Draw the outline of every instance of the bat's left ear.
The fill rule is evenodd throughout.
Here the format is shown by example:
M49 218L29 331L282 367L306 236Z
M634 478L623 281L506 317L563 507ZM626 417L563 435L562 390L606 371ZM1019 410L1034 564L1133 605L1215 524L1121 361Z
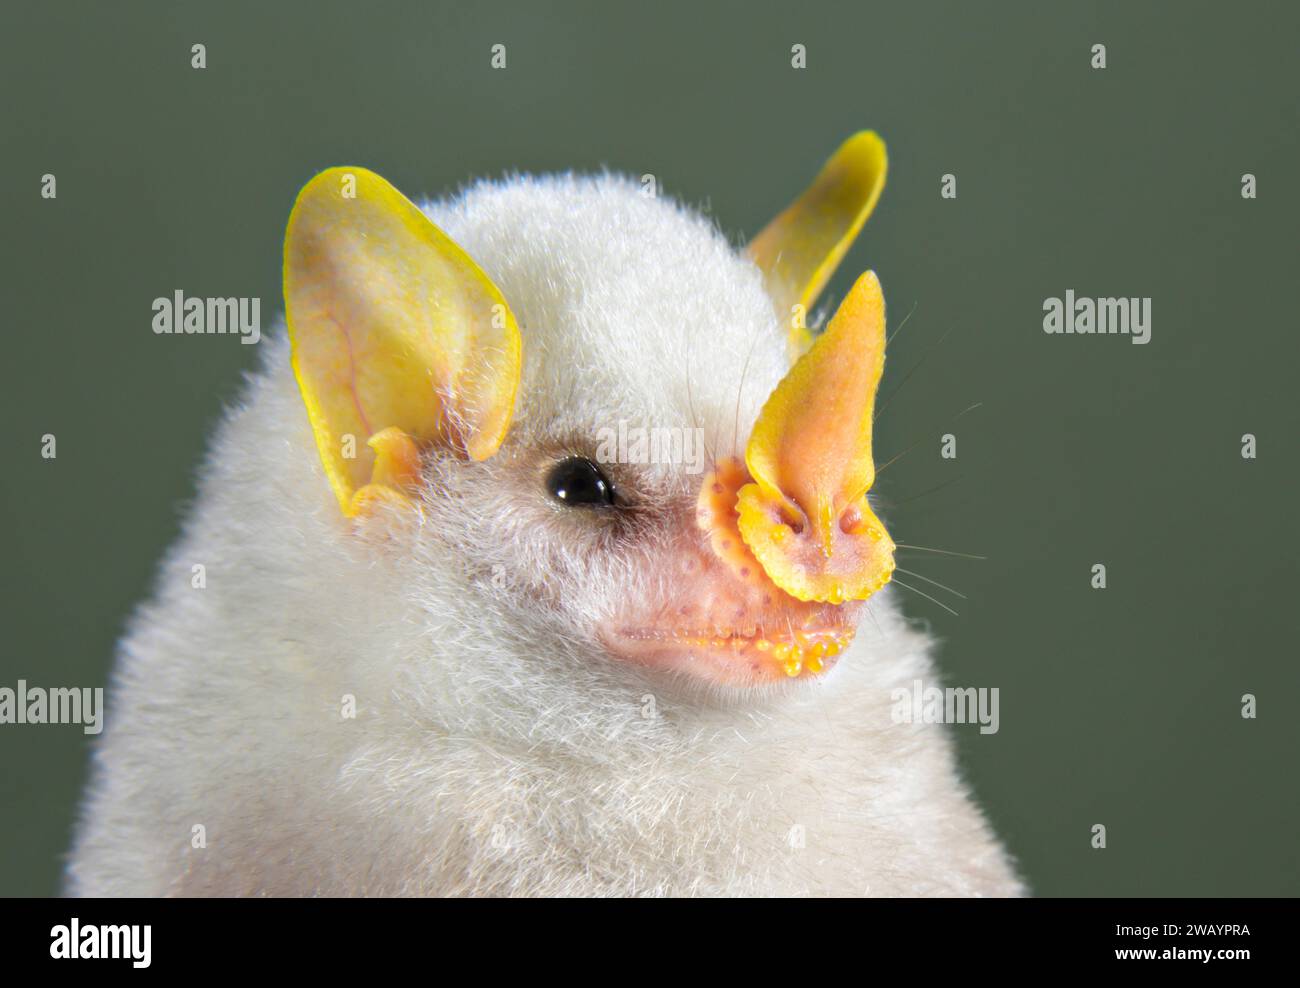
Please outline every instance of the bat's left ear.
M420 447L438 443L479 461L492 455L503 441L511 419L520 374L521 346L517 323L501 292L466 253L383 178L362 168L333 168L315 177L301 190L289 219L284 250L284 291L294 370L307 409L324 469L346 516L356 515L370 500L395 498L418 477Z
M779 314L788 321L792 359L804 352L812 341L805 327L808 312L843 258L875 206L885 182L887 163L885 145L875 132L862 131L847 140L827 162L807 190L764 228L748 247L749 254L763 272L768 291Z

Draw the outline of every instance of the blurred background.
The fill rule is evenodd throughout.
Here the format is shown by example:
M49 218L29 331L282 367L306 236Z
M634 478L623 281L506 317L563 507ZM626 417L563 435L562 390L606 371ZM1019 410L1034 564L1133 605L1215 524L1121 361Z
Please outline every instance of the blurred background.
M157 296L259 296L268 331L280 307L280 240L296 190L318 169L344 163L372 167L412 197L446 195L471 178L508 172L611 169L657 176L665 192L704 209L739 244L798 193L841 139L866 126L886 137L892 162L885 196L825 297L834 302L867 266L880 272L897 336L891 345L876 443L878 463L898 455L876 485L896 540L985 558L915 552L904 565L966 595L911 581L958 613L906 593L909 614L935 631L948 684L1000 689L1000 732L954 727L966 775L1038 895L1272 895L1300 893L1297 844L1296 433L1297 46L1300 8L1284 4L964 3L169 3L7 2L0 14L2 264L0 686L106 686L115 641L193 495L193 473L222 407L236 398L257 349L223 337L154 336L150 303ZM56 895L90 748L79 727L0 725L0 895ZM1042 301L1070 289L1083 296L1151 296L1153 340L1044 335ZM1241 718L1242 694L1258 696L1258 719ZM40 458L43 434L57 435L58 459ZM507 69L489 68L492 45L506 44ZM1241 198L1242 174L1257 175L1258 199ZM1258 459L1241 458L1242 434L1257 435ZM40 198L43 174L57 176L57 199ZM1107 589L1090 587L1095 562L1107 565ZM957 199L940 198L942 175L956 176ZM806 45L807 68L791 68L791 45ZM940 458L943 434L956 436L957 459ZM1091 827L1107 826L1107 849L1091 848ZM206 69L191 68L192 45L206 45ZM1106 69L1091 68L1093 44L1106 45Z

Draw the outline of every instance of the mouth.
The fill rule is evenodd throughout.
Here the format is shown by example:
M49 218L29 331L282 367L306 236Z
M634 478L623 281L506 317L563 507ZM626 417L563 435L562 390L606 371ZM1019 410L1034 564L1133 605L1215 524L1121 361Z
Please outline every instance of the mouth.
M856 631L857 604L849 604L831 608L816 608L798 623L788 618L765 626L761 621L744 627L696 627L627 626L606 635L606 646L621 657L641 665L687 673L714 683L735 686L748 686L821 676L829 671L852 642Z

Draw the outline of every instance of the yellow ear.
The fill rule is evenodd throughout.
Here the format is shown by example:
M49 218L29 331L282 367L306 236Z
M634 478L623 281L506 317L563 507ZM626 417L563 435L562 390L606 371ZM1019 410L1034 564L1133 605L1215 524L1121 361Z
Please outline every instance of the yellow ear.
M807 315L875 206L885 182L888 161L884 144L875 132L862 131L847 140L827 162L808 189L799 198L768 224L749 246L749 254L764 273L766 284L778 313L789 320L792 360L811 344L811 336L804 327Z
M324 468L345 515L352 516L380 491L398 490L418 475L418 446L436 442L448 445L479 461L492 455L503 441L512 415L520 373L520 337L517 324L502 294L469 256L383 178L363 168L340 167L317 174L300 192L288 222L284 252L284 295L295 370ZM367 484L378 488L359 498Z

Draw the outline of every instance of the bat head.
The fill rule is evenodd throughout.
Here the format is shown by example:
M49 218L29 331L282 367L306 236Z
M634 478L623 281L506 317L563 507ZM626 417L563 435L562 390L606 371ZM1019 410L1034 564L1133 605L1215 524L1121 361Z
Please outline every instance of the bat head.
M400 587L415 607L409 618L465 665L511 662L504 677L521 681L542 668L598 684L628 672L742 690L816 677L830 669L853 637L862 605L893 573L893 543L866 500L874 478L871 444L872 409L884 362L884 300L875 274L862 274L821 333L810 330L808 312L874 206L886 174L883 144L865 132L844 143L805 192L743 250L736 250L704 218L617 177L521 179L475 186L454 202L418 208L380 177L362 168L330 168L305 185L290 216L285 246L284 285L293 368L314 436L323 477L338 504L329 525L370 552L403 559Z

